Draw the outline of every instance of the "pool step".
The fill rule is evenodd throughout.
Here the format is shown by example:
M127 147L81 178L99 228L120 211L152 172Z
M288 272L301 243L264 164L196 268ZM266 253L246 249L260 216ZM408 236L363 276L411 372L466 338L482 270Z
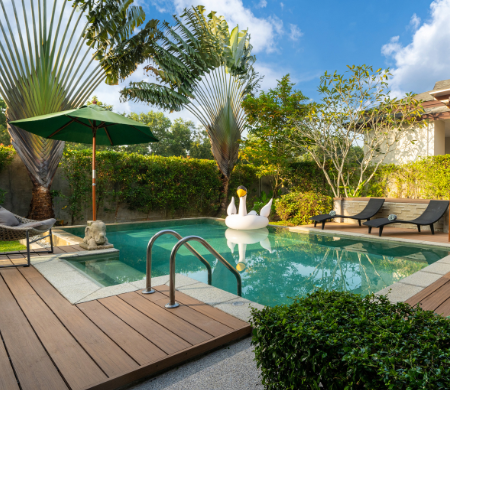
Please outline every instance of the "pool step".
M111 286L138 280L144 279L144 274L127 264L120 261L118 256L109 257L107 258L92 259L85 262L85 267L84 272L100 284L106 286Z

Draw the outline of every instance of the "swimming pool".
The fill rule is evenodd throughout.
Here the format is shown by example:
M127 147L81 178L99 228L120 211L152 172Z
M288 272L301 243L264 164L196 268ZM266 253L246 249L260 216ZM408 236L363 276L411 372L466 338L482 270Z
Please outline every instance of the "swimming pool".
M303 296L318 288L343 290L365 295L382 289L410 275L448 255L450 251L446 248L340 236L297 233L284 228L270 226L260 230L246 232L228 229L222 221L211 219L192 219L176 221L109 225L107 229L108 240L121 252L67 259L70 263L105 287L143 279L146 271L146 250L149 239L157 232L163 229L173 229L182 236L197 235L207 240L226 260L237 268L242 278L242 296L252 301L269 306L289 303L297 296ZM235 277L200 244L192 241L192 246L209 261L212 267L213 274L212 285L232 293L237 291ZM173 236L165 235L156 240L152 254L152 277L169 274L169 253L177 241ZM207 284L207 271L203 264L185 248L181 248L176 257L176 271ZM83 236L84 226L65 229L74 235Z

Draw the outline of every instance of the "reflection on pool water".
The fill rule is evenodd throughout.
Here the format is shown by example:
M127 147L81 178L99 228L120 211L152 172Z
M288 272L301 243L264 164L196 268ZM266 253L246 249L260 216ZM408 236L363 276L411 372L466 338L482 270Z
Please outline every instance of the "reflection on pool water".
M333 290L344 290L365 295L382 289L450 254L447 248L406 244L361 238L351 238L291 232L285 228L271 227L253 231L240 231L228 229L223 222L211 219L192 219L186 220L108 226L107 238L121 252L114 254L70 259L71 263L104 286L109 286L144 279L146 267L146 250L149 239L157 232L163 229L173 229L182 236L197 235L205 239L225 258L238 269L242 278L242 296L248 299L267 306L290 303L295 296L303 296L318 288ZM199 243L191 242L193 247L212 264L213 276L212 285L232 293L237 291L235 277ZM173 236L166 235L159 238L154 245L152 255L152 277L169 274L169 253L177 241ZM207 284L207 271L203 264L185 248L181 248L176 257L176 271ZM72 233L82 237L83 228L67 228Z

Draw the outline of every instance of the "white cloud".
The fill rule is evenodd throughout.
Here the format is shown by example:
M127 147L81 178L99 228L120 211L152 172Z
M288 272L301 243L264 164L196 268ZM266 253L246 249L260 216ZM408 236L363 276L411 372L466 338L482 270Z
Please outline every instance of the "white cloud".
M293 41L298 41L303 35L303 34L298 26L293 24L290 24L290 31L289 38Z
M411 43L405 46L400 43L399 36L392 37L389 42L382 47L382 54L393 61L392 69L391 89L396 96L411 91L417 93L431 89L436 81L450 78L450 0L436 0L430 4L431 16L428 21L419 26L418 18L414 15L410 21L410 25L415 29Z
M412 30L416 30L420 26L421 20L415 13L411 17L409 26Z
M202 4L204 5L208 12L212 11L216 11L218 15L223 15L231 28L238 25L241 30L248 29L251 36L251 42L255 53L264 51L268 53L276 52L278 48L277 42L283 31L283 24L281 20L275 16L271 16L266 18L258 17L248 8L244 6L242 0L204 0ZM194 5L192 0L173 0L176 10L179 14L184 8L189 8ZM164 3L170 3L168 0Z
M265 0L261 0L257 6L259 8L265 8L267 5L267 1Z

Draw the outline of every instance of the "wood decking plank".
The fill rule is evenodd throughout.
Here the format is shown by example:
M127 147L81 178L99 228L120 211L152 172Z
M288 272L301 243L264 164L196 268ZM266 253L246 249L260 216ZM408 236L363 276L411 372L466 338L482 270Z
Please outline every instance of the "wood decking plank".
M100 303L94 300L76 305L78 308L125 351L140 365L149 364L165 357L166 353L150 342Z
M0 276L0 302L2 310L0 316L0 330L6 347L8 351L16 374L22 389L28 390L39 389L67 389L66 385L50 358L47 354L32 328L3 279ZM0 274L8 272L8 270L1 270Z
M65 380L72 389L82 389L102 382L108 378L61 323L51 310L36 293L23 276L23 275L14 269L3 271L4 279L35 332Z
M449 316L450 314L450 298L449 298L443 302L440 306L436 308L434 312L441 315L445 316Z
M62 249L61 251L61 247L54 247L54 254L60 254L65 253Z
M195 345L201 342L211 339L213 336L178 317L171 312L164 308L164 305L159 305L147 299L145 295L130 292L120 295L120 298L159 324L167 328L190 344Z
M3 342L1 338L1 330L0 333L0 390L18 390L20 389L16 379L15 374L13 370L6 350Z
M425 298L420 302L420 306L425 310L431 310L433 311L449 298L450 298L450 282L448 281L447 283L443 284L443 286Z
M29 268L20 268L20 272L27 278L33 288L70 332L78 342L99 366L108 377L114 377L134 369L139 365L117 345L75 306L68 302L34 267Z
M426 287L422 290L407 300L406 301L409 305L414 306L436 291L444 285L450 281L449 274L440 278L430 285Z
M207 304L176 290L176 301L181 304L186 305L223 324L229 327L236 329L245 328L249 324L241 320ZM166 297L166 301L168 301L168 285L155 286L155 290L162 293Z
M101 299L98 301L116 315L131 327L140 333L167 354L172 354L190 347L190 344L176 335L166 328L160 325L125 302L118 296L114 296Z
M169 296L162 293L148 294L143 294L140 290L137 293L148 300L158 305L167 312L193 325L199 329L215 337L228 333L233 329L205 315L193 308L186 306L177 300L177 293L176 295L176 299L182 307L165 310L165 305L168 301Z

